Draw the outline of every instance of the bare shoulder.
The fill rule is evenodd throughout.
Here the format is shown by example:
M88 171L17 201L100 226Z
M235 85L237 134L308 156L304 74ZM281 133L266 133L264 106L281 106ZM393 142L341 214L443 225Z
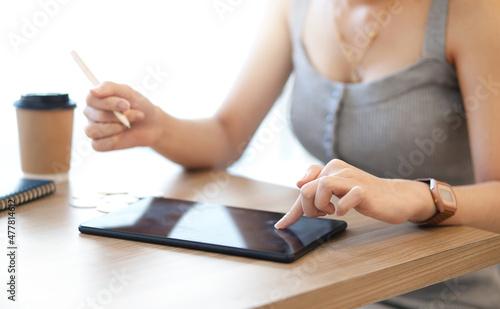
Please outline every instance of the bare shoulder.
M269 7L272 12L270 13L275 14L280 14L277 16L288 18L289 13L292 3L295 0L274 0L269 2Z
M484 17L488 20L498 20L498 14L500 11L500 1L496 0L450 0L450 19L464 19L464 21L474 21L478 24L480 24Z
M496 0L450 0L448 28L448 46L447 51L449 59L457 60L461 57L479 53L487 52L493 48L498 52L500 48L500 1Z

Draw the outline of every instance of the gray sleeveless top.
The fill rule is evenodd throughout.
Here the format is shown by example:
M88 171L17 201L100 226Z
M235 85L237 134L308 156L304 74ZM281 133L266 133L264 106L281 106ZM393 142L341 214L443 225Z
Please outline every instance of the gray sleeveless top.
M379 177L410 179L432 177L456 185L474 183L474 176L464 106L455 69L446 60L445 45L448 4L449 0L433 0L428 17L422 57L418 62L393 74L371 82L355 84L347 84L330 80L316 71L310 63L302 43L303 24L309 0L294 0L289 19L293 46L294 84L291 97L290 118L293 130L298 139L309 152L325 163L334 158L338 158ZM376 304L377 308L500 308L500 268L498 265Z
M293 46L293 58L295 81L292 95L291 116L292 127L298 139L309 152L325 163L334 158L338 158L375 175L387 178L414 178L432 177L453 184L468 184L474 181L467 127L462 99L455 70L447 61L445 55L446 15L448 1L434 1L429 15L422 57L417 63L386 77L368 83L348 84L332 81L320 74L312 67L302 44L301 37L308 1L295 1L290 17Z

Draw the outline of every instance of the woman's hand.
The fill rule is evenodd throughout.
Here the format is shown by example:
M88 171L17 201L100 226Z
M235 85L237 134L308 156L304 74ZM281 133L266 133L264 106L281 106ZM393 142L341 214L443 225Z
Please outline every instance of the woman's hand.
M309 217L316 217L336 213L338 217L345 215L349 210L354 209L364 215L389 223L397 224L402 223L410 219L420 221L430 218L436 210L427 184L417 181L379 178L352 166L340 160L336 159L329 162L325 167L316 165L311 166L304 177L296 184L300 189L300 195L291 209L274 227L284 229L298 221L303 214ZM332 194L339 198L337 208L330 201Z
M122 85L110 82L105 82L93 89L92 89L87 97L87 105L83 112L88 119L89 123L86 128L86 133L93 141L92 145L95 150L100 151L105 151L123 149L138 146L152 146L157 140L160 134L160 126L158 124L158 119L162 113L160 109L152 104L148 99L127 85ZM126 128L114 115L113 111L122 112L128 119L131 124L131 129Z

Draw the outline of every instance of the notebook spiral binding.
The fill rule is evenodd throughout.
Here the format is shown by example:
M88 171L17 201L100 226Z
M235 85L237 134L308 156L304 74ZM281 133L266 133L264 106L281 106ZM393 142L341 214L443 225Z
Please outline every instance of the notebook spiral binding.
M4 196L0 196L0 211L10 208L12 206L17 206L40 198L51 194L55 192L56 187L54 182L49 182L42 185L37 185L25 188L23 191L8 195Z

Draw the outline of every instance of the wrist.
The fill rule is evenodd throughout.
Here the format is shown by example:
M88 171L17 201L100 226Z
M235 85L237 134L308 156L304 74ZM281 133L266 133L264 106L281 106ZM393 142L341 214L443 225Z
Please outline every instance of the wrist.
M153 118L152 125L154 132L154 136L153 141L150 147L154 149L161 147L161 143L166 132L165 133L165 128L167 125L167 114L160 108L158 106L154 106L154 114Z
M416 222L424 221L434 216L437 212L436 207L431 194L429 190L429 185L423 182L419 181L409 180L404 180L407 184L407 188L409 189L411 199L409 199L410 214L408 220Z

